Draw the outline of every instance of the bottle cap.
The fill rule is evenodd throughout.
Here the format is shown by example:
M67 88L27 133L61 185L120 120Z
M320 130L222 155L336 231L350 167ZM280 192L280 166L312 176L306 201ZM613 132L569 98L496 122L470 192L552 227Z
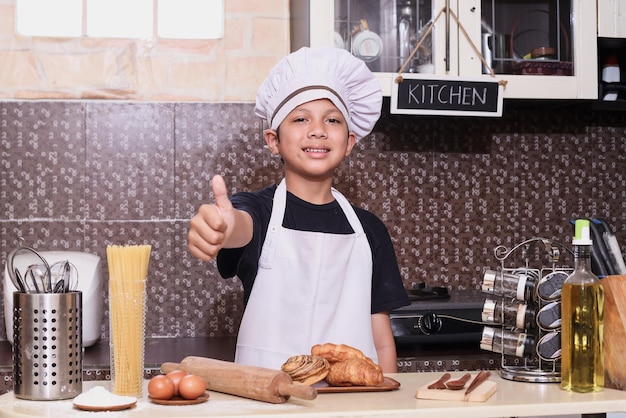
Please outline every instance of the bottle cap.
M592 245L592 241L590 237L590 221L586 219L577 219L575 222L575 235L572 241L572 245Z

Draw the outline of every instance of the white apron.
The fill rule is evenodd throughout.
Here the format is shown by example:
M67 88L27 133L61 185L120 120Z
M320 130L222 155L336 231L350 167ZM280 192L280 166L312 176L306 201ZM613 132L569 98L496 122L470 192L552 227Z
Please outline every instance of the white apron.
M309 354L313 345L325 343L346 344L358 348L377 363L371 323L371 296L372 254L367 238L354 210L342 194L333 189L332 194L341 207L355 234L335 234L290 230L282 227L287 197L286 185L284 179L276 189L271 216L259 263L259 269L242 319L237 342L235 361L239 363L277 369L292 355Z

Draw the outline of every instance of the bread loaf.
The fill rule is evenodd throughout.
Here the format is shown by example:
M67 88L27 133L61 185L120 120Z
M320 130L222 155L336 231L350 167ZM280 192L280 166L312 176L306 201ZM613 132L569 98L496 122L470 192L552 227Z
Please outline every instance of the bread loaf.
M372 362L365 359L355 358L351 358L339 362L333 363L326 378L329 385L336 386L377 386L383 383L384 377L381 368Z
M378 386L384 382L384 378L381 367L368 357L361 351L348 345L342 344L325 343L313 346L311 350L312 355L321 357L326 359L330 365L330 370L325 379L328 384L332 386Z
M324 343L326 344L318 344L313 346L311 350L312 355L323 357L330 363L340 362L349 359L354 358L367 359L367 357L359 350L353 347L343 344Z

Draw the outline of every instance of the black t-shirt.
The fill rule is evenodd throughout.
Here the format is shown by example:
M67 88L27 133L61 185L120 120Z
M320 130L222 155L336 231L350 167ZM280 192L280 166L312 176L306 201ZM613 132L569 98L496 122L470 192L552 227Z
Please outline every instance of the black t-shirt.
M231 198L234 207L247 212L251 215L254 224L252 241L244 247L235 249L222 249L217 256L217 266L222 277L228 278L236 276L241 280L244 288L244 303L247 303L258 269L258 263L270 220L276 184L255 192L242 192L234 194ZM372 293L371 312L375 313L392 310L410 304L399 270L395 253L387 228L382 221L369 211L353 206L354 210L364 229L371 249L373 260ZM283 223L284 228L297 230L341 234L350 234L354 233L345 214L337 201L321 205L312 204L303 200L288 192Z

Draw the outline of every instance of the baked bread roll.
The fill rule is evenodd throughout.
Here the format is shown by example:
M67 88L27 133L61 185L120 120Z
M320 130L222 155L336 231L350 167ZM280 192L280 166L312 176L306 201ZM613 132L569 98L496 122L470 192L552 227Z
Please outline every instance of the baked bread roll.
M325 379L330 369L330 365L327 360L321 357L312 355L299 355L290 357L281 367L281 370L289 374L293 381L300 382L307 385L311 385Z
M368 359L361 351L353 347L343 344L324 343L326 344L318 344L313 346L311 350L312 355L323 357L331 364L353 358Z
M382 385L384 378L381 368L368 359L353 358L348 359L331 364L329 373L326 377L326 382L332 386L375 386Z
M384 378L381 367L368 357L361 351L353 347L343 344L326 343L313 346L311 350L312 355L325 358L330 364L330 370L325 379L328 384L332 386L378 386L384 382Z

